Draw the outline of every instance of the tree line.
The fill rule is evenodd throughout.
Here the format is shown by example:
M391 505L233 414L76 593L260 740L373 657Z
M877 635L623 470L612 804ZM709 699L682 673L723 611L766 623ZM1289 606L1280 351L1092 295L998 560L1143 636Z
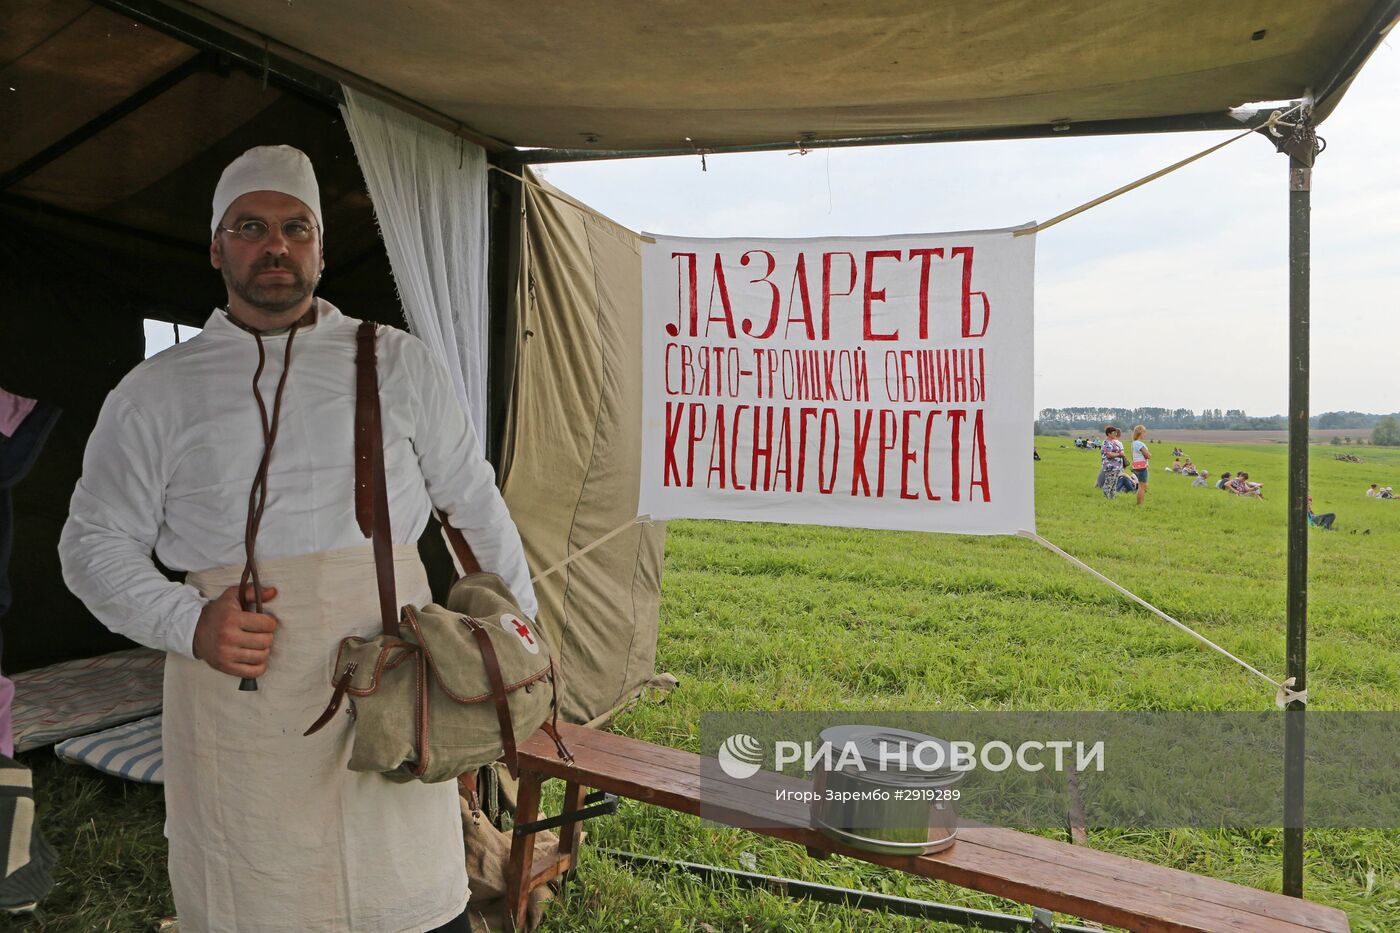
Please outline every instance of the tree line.
M1036 422L1037 434L1079 431L1097 431L1110 422L1126 427L1140 423L1155 429L1231 430L1284 430L1288 427L1285 415L1251 416L1241 409L1205 409L1198 413L1190 409L1174 409L1150 407L1124 408L1082 406L1042 409ZM1373 429L1372 443L1384 446L1400 446L1400 412L1384 414L1349 411L1332 411L1311 416L1310 427L1317 429Z

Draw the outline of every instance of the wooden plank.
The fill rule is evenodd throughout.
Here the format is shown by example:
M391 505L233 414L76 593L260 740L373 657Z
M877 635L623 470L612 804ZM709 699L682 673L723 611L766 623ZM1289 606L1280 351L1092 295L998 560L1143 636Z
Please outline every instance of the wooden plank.
M961 840L945 852L917 858L871 853L841 845L813 829L796 827L773 827L759 832L805 846L818 846L835 853L1028 903L1145 933L1181 933L1271 931L1278 933L1307 933L1319 928L1260 916L1255 913L1194 898L1171 887L1162 889L1144 887L1129 878L1111 878L1077 869L1071 857L1053 864Z
M528 876L533 870L535 834L531 833L523 836L514 836L506 868L506 901L516 929L525 929L530 895ZM515 819L522 823L538 820L541 777L528 771L521 761Z
M1104 875L1120 886L1130 885L1154 892L1159 888L1188 896L1206 911L1212 902L1226 908L1220 923L1237 922L1241 907L1261 917L1290 923L1299 920L1318 930L1346 929L1344 915L1334 909L1187 873L1089 850L1067 850L1063 843L1009 830L1000 830L1003 850L1009 842L1024 856L1046 864L1023 864L1022 875L1037 870L1051 878L1065 878L1067 859L1079 874ZM580 736L576 753L591 771L604 772L610 767L616 772L613 778L629 785L648 784L648 795L658 803L687 812L701 812L698 800L688 799L699 792L698 770L700 758L687 752L658 747L617 736ZM728 810L703 813L719 821L744 826L755 813L774 818L778 811L765 790L753 795L754 783L740 783L725 798ZM790 826L806 828L806 811L800 808L785 815L782 821ZM928 857L959 868L959 845L945 853ZM807 789L807 783L775 776L791 787ZM918 872L903 859L895 867ZM613 758L601 757L599 746L606 747ZM619 792L631 796L630 787Z
M1333 908L1146 863L1088 849L1067 850L1063 843L1018 831L988 828L999 842L987 844L1049 862L1059 872L1065 860L1123 883L1132 880L1125 875L1131 868L1144 884L1156 887L1178 887L1189 883L1197 899L1220 902L1232 906L1247 904L1264 916L1293 922L1301 917L1321 929L1331 929L1339 913ZM610 767L616 778L632 782L653 781L651 789L660 795L699 793L701 789L698 774L701 757L692 753L593 730L581 730L573 742L583 763L603 779ZM808 782L776 775L765 781L763 772L751 779L729 780L724 790L726 803L748 814L772 817L787 825L806 825L806 811L798 806L783 813L772 802L769 789L780 785L796 790L810 790ZM755 807L740 807L741 802L756 800ZM675 807L699 814L700 807ZM967 840L969 831L964 829L960 837Z
M1071 843L1078 846L1089 846L1085 820L1083 804L1079 786L1077 772L1072 768L1066 772L1066 784L1070 805L1067 815L1068 830Z
M998 849L966 843L960 839L947 853L961 849L955 858L922 857L905 870L962 883L980 890L1102 922L1150 933L1189 931L1271 931L1294 933L1319 930L1315 925L1262 916L1249 908L1197 898L1192 891L1173 886L1148 886L1130 877L1112 878L1079 869L1069 852L1059 863L1040 862Z
M570 866L575 863L581 834L581 824L577 821L563 824L558 839L559 862L567 860ZM560 813L576 812L583 807L588 788L574 782L567 782Z
M999 847L1048 862L1053 872L1062 872L1066 860L1087 871L1105 875L1120 883L1131 883L1130 871L1144 887L1180 889L1189 885L1192 897L1237 909L1244 907L1270 919L1307 923L1321 930L1346 930L1345 915L1334 908L1147 863L1089 849L1069 849L1062 843L1022 832L998 829ZM612 766L623 780L654 780L656 792L683 794L701 790L697 778L702 757L689 752L650 744L622 736L574 727L578 747L592 770L605 771ZM715 779L728 781L723 791L726 802L750 815L772 818L782 825L807 826L805 808L798 806L784 810L772 804L771 790L782 785L792 790L810 790L810 784L800 780L762 772L751 779L725 779L719 774ZM753 808L740 808L742 801L753 801ZM699 808L685 807L685 812L701 812ZM742 819L728 821L743 825L748 821ZM704 788L713 796L716 787Z
M532 875L528 885L528 890L532 891L571 869L575 862L568 854L559 854L557 858Z
M768 824L751 830L790 841L817 852L832 852L1145 933L1186 933L1192 931L1276 931L1280 933L1345 933L1350 929L1345 913L1337 909L1007 829L982 827L960 829L958 843L941 853L920 857L877 855L838 844L811 827L806 803L774 801L775 790L810 790L810 782L765 771L747 780L730 779L717 769L701 778L702 756L609 733L560 724L565 740L576 757L572 765L559 761L551 740L539 733L521 746L522 766L550 776L720 822L750 828L756 818Z
M546 749L536 742L538 734L521 747L521 756L528 756L529 767L552 777L588 783L592 776L600 779L640 777L654 782L656 788L697 795L697 806L701 785L699 762L704 759L694 753L651 744L593 730L581 730L594 735L569 735L565 740L576 758L572 766L559 760L550 743ZM767 792L770 804L764 812L771 809L771 792L781 786L793 788L806 787L797 779L761 771L751 779L733 779L716 768L704 778L711 796L754 798L757 803ZM805 823L805 816L799 816L799 821ZM686 812L698 812L698 807Z
M1148 888L1173 888L1195 898L1251 911L1264 918L1300 924L1312 929L1344 932L1350 928L1345 913L1337 909L1312 902L1092 849L1069 846L1058 841L1000 827L967 827L959 830L959 840L990 847L1027 860L1039 860L1051 870L1058 870L1069 860L1077 870L1102 876L1119 883L1129 883ZM924 857L936 859L941 853Z

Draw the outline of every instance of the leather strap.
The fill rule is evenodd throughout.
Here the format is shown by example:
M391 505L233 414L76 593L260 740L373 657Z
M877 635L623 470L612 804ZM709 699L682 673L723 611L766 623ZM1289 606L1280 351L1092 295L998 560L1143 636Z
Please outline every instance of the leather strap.
M356 512L361 531L372 538L382 626L385 635L399 637L398 612L393 561L392 540L383 454L383 439L376 362L376 325L367 321L361 324L357 334L357 391L355 444L356 484ZM368 489L370 528L366 530L364 507L364 489ZM368 471L368 482L363 481Z
M555 745L557 753L562 760L571 765L574 763L574 757L563 740L558 728L558 693L560 686L557 668L551 655L549 662L549 680L551 687L551 719L540 726L551 738Z
M352 677L358 666L356 662L351 662L347 666L342 675L337 681L330 701L327 707L312 725L302 735L309 736L315 733L328 724L340 707Z
M255 558L255 543L266 504L270 460L278 429L283 395L289 375L292 344L296 333L302 322L298 320L288 332L284 353L283 368L276 389L272 413L270 419L259 385L266 361L266 354L261 332L252 331L258 349L259 361L253 377L252 388L259 412L264 441L264 450L251 488L245 528L245 565L240 579L238 596L241 609L245 612L263 613L262 590ZM257 691L256 678L240 678L239 691Z
M480 819L481 809L478 792L477 771L470 771L462 774L457 777L459 796L466 799L473 819Z
M464 576L481 572L481 566L475 557L472 549L460 530L455 527L443 516L439 515L439 520L460 565Z
M357 523L364 537L372 537L376 519L375 510L376 481L374 477L374 450L378 448L382 459L382 432L378 430L379 407L375 326L372 321L361 322L358 332L355 432L355 506ZM440 514L439 519L465 576L482 570L462 532Z
M469 617L463 617L477 640L497 713L503 746L502 758L512 778L518 777L518 765L516 744L505 683L494 647L484 626L476 620Z
M262 613L261 587L259 582L255 558L255 544L266 503L270 460L280 421L280 409L290 369L291 348L300 323L294 324L288 334L284 352L283 369L276 388L272 413L270 418L259 387L260 379L267 359L260 332L253 332L259 355L259 362L254 374L252 386L254 398L258 406L264 442L264 448L249 496L249 504L245 526L245 566L241 576L239 591L240 608L246 612ZM249 581L253 584L249 599Z
M354 426L355 506L357 523L364 537L371 537L373 524L373 503L371 445L370 439L373 426L371 422L370 403L377 394L377 382L374 325L367 321L361 324L357 332L355 428Z

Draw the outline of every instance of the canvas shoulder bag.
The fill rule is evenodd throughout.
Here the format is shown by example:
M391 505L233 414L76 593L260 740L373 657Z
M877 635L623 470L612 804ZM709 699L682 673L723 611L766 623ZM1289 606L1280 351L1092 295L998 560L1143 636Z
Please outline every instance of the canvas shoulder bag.
M365 321L358 330L355 437L356 513L360 528L372 542L383 632L374 638L348 637L341 641L335 661L330 704L305 734L312 734L328 723L348 695L355 720L350 770L385 773L392 780L432 783L451 779L501 759L516 776L516 741L544 726L563 760L572 760L557 731L557 673L550 648L536 624L524 614L502 578L482 571L461 531L442 522L465 575L452 585L446 605L397 606L376 367L375 324Z

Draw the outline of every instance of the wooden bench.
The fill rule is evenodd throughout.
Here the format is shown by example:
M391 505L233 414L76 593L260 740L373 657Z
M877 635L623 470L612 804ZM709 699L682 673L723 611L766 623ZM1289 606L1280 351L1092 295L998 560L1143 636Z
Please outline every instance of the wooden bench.
M920 857L879 855L842 846L805 824L806 804L796 804L791 823L752 830L805 846L816 857L839 854L1140 933L1223 933L1348 933L1347 915L1339 909L1015 831L991 827L962 828L952 848ZM538 820L541 782L552 777L566 781L564 812L579 810L589 788L734 825L751 824L759 812L771 823L772 787L808 788L808 782L763 772L748 781L716 777L714 767L705 771L702 803L702 756L592 729L561 725L561 734L575 757L572 764L560 760L549 737L539 732L519 748L520 778L515 822L522 824ZM558 860L527 879L525 866L533 866L534 835L524 834L514 837L507 875L507 898L515 907L518 926L523 924L529 891L574 868L579 838L576 821L561 828ZM728 781L717 795L715 781Z

